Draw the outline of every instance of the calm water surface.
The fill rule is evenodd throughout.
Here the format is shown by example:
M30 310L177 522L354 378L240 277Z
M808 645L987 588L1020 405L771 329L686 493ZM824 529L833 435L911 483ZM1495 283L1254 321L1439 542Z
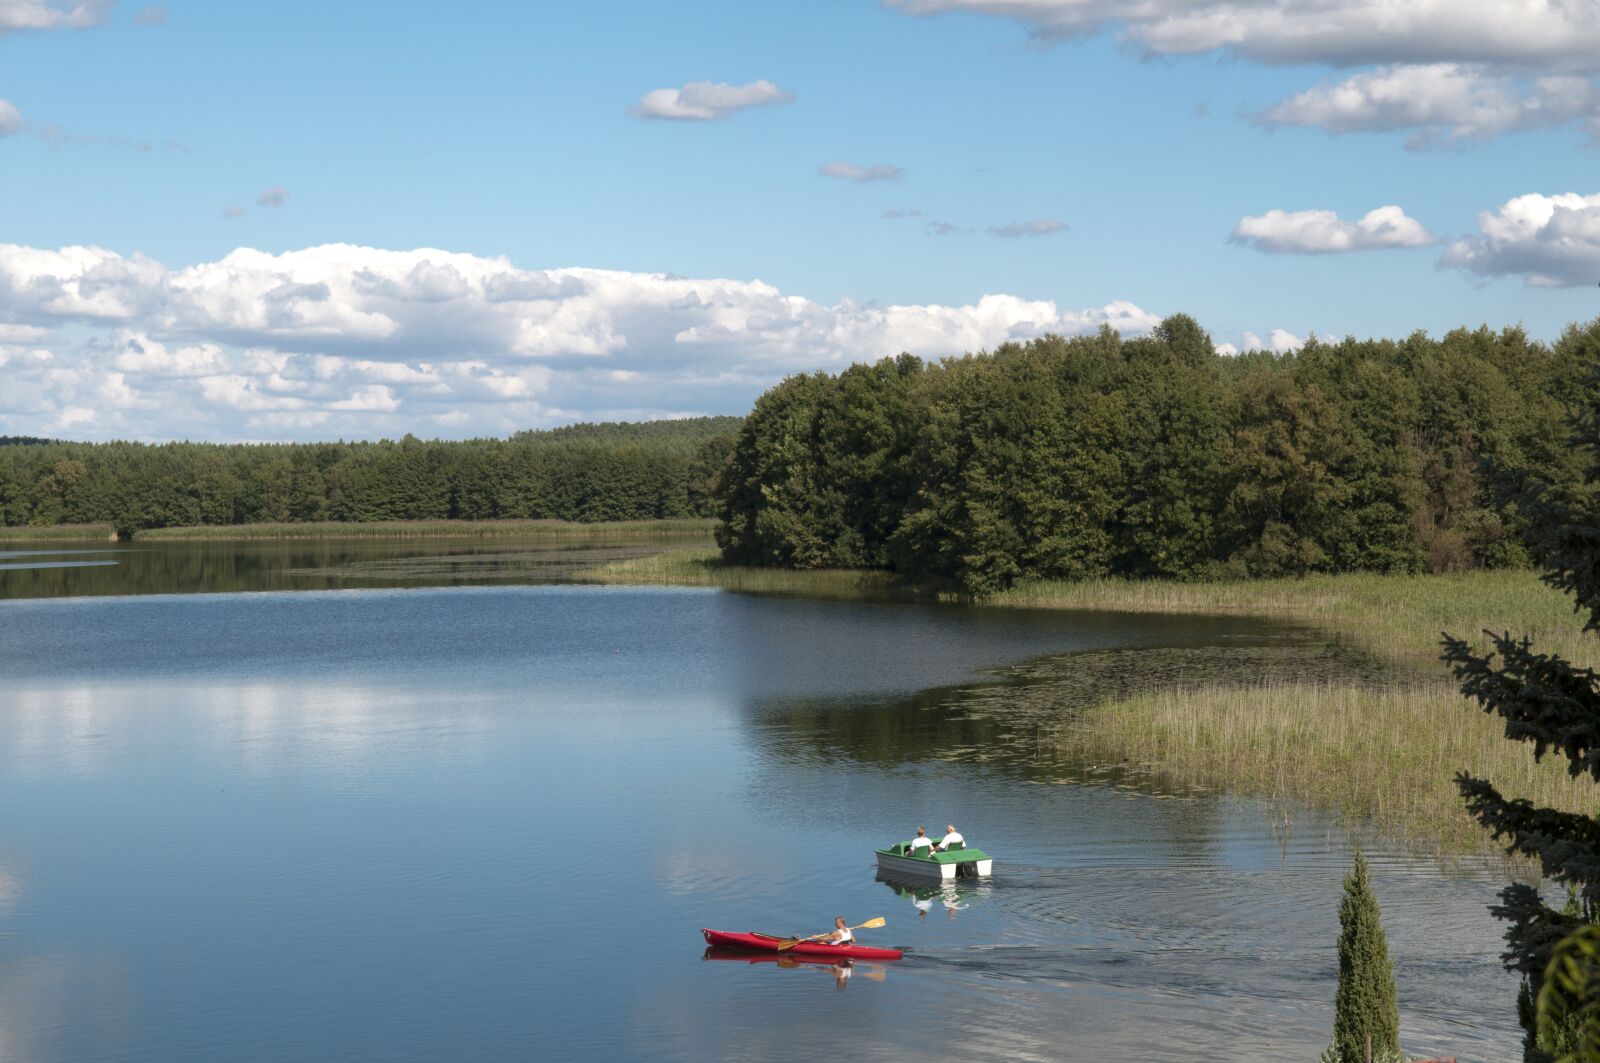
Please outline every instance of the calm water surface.
M1340 662L1303 633L1227 621L790 600L704 591L542 586L16 598L0 603L0 1053L6 1063L223 1060L731 1060L803 1052L860 1059L1314 1060L1331 1027L1337 897L1350 843L1330 822L1240 799L1168 796L1127 784L1080 782L1051 756L1041 705L1193 658L1313 672ZM1397 962L1407 1049L1485 1061L1516 1058L1512 985L1495 960L1500 929L1486 913L1501 874L1378 852L1375 878ZM700 927L820 932L836 914L889 921L865 940L911 949L901 963L856 967L847 982L828 967L705 959ZM877 880L872 847L950 820L998 859L990 884L946 893Z

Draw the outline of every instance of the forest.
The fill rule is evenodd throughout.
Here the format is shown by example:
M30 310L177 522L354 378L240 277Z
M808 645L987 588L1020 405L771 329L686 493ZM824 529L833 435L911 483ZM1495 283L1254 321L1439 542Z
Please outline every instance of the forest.
M1311 341L1296 353L1221 356L1195 320L1176 314L1146 337L1123 339L1109 329L1075 340L1051 336L930 363L905 355L841 371L792 376L762 395L740 428L733 456L718 485L719 545L727 563L797 568L876 568L986 594L1022 580L1100 577L1223 578L1355 571L1432 572L1527 565L1513 485L1521 480L1572 481L1581 473L1567 438L1569 412L1595 403L1592 367L1600 361L1600 322L1570 327L1554 345L1532 341L1521 329L1454 331L1436 340L1420 332L1402 340Z
M739 418L704 417L637 424L581 424L553 430L521 432L506 440L422 441L409 435L398 441L291 444L111 443L86 444L13 437L0 437L0 526L109 523L124 534L147 528L268 522L522 519L557 519L588 522L708 516L712 513L714 479L730 453Z

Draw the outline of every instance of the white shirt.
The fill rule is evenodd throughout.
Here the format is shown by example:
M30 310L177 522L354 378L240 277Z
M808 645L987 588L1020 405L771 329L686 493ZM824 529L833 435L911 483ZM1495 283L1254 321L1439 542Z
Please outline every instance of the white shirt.
M951 832L943 837L940 843L941 847L947 848L953 844L959 843L964 845L964 837L960 834L956 832Z
M930 847L934 846L932 840L924 836L914 838L910 843L908 849L909 853L915 853L919 848Z
M833 944L847 944L853 941L853 934L850 929L846 928L835 931L839 936L833 940Z

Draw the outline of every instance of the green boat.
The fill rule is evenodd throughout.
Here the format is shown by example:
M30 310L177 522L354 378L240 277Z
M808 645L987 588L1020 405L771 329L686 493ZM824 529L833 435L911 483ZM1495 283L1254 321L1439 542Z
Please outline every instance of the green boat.
M988 877L992 872L992 858L982 851L959 843L946 851L934 852L925 847L919 850L917 856L910 855L910 839L885 848L876 849L878 867L899 877L907 876L945 880L969 877Z

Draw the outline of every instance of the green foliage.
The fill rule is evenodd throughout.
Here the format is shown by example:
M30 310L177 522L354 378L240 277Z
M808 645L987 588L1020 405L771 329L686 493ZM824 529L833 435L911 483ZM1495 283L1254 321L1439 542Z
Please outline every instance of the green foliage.
M1348 571L1433 572L1522 564L1519 504L1490 490L1496 479L1529 468L1571 470L1557 431L1562 407L1580 392L1573 345L1591 341L1595 325L1551 348L1531 343L1520 330L1454 332L1443 338L1307 344L1298 354L1220 357L1195 321L1177 314L1144 338L1124 342L1111 330L1069 341L1055 336L926 364L907 356L830 374L793 376L760 398L737 439L718 500L724 555L730 563L806 568L866 565L954 583L970 593L989 593L1025 579L1079 579L1108 575L1189 579L1222 575L1269 576Z
M1366 1060L1369 1046L1373 1060L1399 1057L1397 993L1377 899L1373 893L1366 861L1358 850L1351 873L1346 877L1339 912L1341 930L1338 942L1339 974L1336 995L1332 1049L1341 1060Z
M1552 950L1537 998L1534 1029L1538 1048L1554 1058L1557 1063L1592 1063L1600 1058L1600 925L1588 924L1563 938Z
M1586 1000L1594 977L1593 928L1600 905L1600 817L1534 806L1528 799L1505 796L1491 781L1462 773L1456 780L1470 812L1511 852L1537 860L1545 877L1572 890L1573 902L1559 911L1546 904L1536 887L1519 883L1505 887L1493 912L1508 923L1504 963L1524 977L1526 993L1518 1014L1528 1034L1524 1059L1600 1059L1588 1049L1594 1013ZM1570 462L1533 463L1501 479L1501 493L1525 522L1528 547L1550 585L1571 595L1589 633L1600 631L1600 412L1594 399L1600 391L1600 322L1568 331L1556 348L1567 370L1588 374L1574 398L1568 452L1584 463L1582 476L1572 477ZM1555 655L1537 652L1529 638L1491 632L1494 653L1478 654L1462 639L1446 636L1444 654L1467 695L1505 722L1506 739L1530 744L1536 761L1553 752L1566 759L1569 775L1600 782L1600 675ZM1537 1016L1526 1003L1537 1000Z
M423 441L409 435L399 441L233 446L186 443L151 445L128 443L78 444L38 441L0 448L0 526L110 523L123 533L152 528L325 521L374 522L448 520L541 519L593 522L709 517L740 419L720 417L634 424L579 425L547 432L522 432L508 440Z

